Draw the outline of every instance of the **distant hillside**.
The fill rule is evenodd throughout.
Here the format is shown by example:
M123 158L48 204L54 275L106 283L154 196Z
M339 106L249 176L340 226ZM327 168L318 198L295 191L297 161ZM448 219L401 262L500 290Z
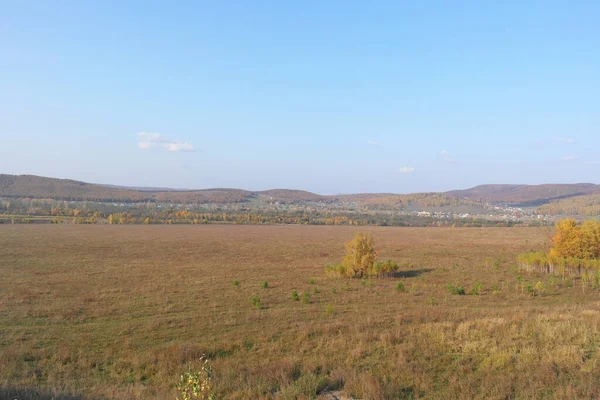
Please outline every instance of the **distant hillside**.
M255 192L238 189L221 188L198 190L188 190L140 188L136 189L109 185L100 185L65 179L59 179L28 175L12 175L0 174L0 196L12 198L48 198L60 200L79 201L130 202L142 202L153 201L165 203L199 204L206 203L242 203L257 199L267 202L292 203L302 201L314 201L325 200L326 197L305 191L295 190L277 189Z
M600 194L596 194L592 195L588 195L572 197L553 201L538 208L538 213L548 215L564 215L588 217L595 217L600 216Z
M151 200L148 194L137 191L119 188L109 187L81 182L72 180L49 178L31 175L12 175L0 174L0 196L15 198L50 198L62 200L85 201L115 201L138 202Z
M528 206L538 206L554 200L558 200L578 196L594 194L600 193L600 185L585 183L578 184L554 184L532 185L483 185L465 190L456 190L445 193L458 198L481 202L499 203Z
M585 196L600 195L600 185L584 183L580 184L512 185L484 185L465 190L458 190L445 193L418 193L412 194L366 193L330 196L325 196L301 190L276 189L261 191L251 191L239 189L223 188L196 190L181 190L165 188L132 188L107 185L92 184L73 180L51 178L29 175L10 175L0 174L0 197L17 198L44 198L73 201L126 202L151 202L189 204L206 204L247 203L258 204L316 202L348 202L372 209L387 210L407 210L437 208L481 207L483 202L516 205L538 206L551 203L552 207L543 208L551 213L562 213L560 210L596 206L597 197L586 199ZM560 199L579 199L568 203L556 203ZM596 212L588 209L585 215Z
M272 202L278 202L282 203L304 201L320 201L327 200L327 197L306 191L298 190L276 189L272 190L268 190L264 191L256 192L256 194L262 197L266 200Z
M0 196L14 198L48 198L60 200L79 201L130 202L143 202L152 201L182 203L232 203L246 201L252 197L254 193L238 189L216 189L189 191L158 191L136 190L121 187L93 184L65 179L59 179L28 175L12 175L0 174Z

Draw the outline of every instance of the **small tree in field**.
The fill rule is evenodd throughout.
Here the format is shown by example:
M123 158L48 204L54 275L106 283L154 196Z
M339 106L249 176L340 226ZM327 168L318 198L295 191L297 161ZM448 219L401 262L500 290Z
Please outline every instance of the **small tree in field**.
M392 260L376 262L377 253L374 246L374 240L371 234L357 233L354 238L345 245L346 252L341 264L330 266L325 266L325 272L331 276L355 278L380 277L393 276L395 272L399 269L398 263Z
M376 253L374 245L374 240L371 234L364 234L359 232L355 235L354 239L346 243L346 253L342 262L342 264L347 274L353 277L361 277L369 275L373 268L376 258Z

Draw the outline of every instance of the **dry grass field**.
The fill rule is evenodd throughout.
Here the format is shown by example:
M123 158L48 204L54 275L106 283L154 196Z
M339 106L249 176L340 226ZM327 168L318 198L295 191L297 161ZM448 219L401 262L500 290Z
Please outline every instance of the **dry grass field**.
M312 398L332 392L363 399L460 399L599 398L600 299L597 292L558 278L523 274L516 266L517 253L546 247L552 229L516 228L359 228L374 235L380 259L398 260L402 269L396 278L357 280L326 278L323 265L340 262L345 244L360 229L349 227L280 226L136 226L0 225L0 398L46 398L137 399L175 399L175 386L184 368L205 353L214 369L213 384L219 398L249 399L272 398L283 399ZM541 296L528 295L523 286L541 281L545 289ZM310 302L292 301L291 291L310 292ZM452 295L445 285L464 286L467 295ZM252 306L250 297L259 295L263 309ZM482 288L480 295L469 295L479 282ZM403 282L406 291L397 291L397 282Z

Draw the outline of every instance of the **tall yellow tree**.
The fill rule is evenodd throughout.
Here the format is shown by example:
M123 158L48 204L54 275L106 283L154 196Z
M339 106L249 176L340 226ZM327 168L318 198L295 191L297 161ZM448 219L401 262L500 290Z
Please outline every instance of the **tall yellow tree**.
M581 231L580 227L575 220L568 218L558 222L556 225L556 235L552 238L553 246L550 252L550 257L569 258L567 257L581 258L581 250L580 246L581 238Z
M351 274L354 277L361 277L369 275L373 268L377 254L375 250L373 236L370 234L359 233L355 235L354 239L346 243L346 253L342 262L342 264L347 272Z
M580 249L581 257L585 259L596 259L600 258L600 222L597 220L587 220L581 225L580 230L581 230L580 237Z

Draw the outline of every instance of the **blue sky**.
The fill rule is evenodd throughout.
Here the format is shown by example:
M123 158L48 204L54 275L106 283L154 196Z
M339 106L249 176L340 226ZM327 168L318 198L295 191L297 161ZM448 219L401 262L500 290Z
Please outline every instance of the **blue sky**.
M326 194L357 192L406 192L447 190L489 183L542 183L599 182L600 148L600 1L421 1L417 2L287 1L166 2L0 1L0 173L34 174L111 184L191 188L236 187L248 189L299 188Z

